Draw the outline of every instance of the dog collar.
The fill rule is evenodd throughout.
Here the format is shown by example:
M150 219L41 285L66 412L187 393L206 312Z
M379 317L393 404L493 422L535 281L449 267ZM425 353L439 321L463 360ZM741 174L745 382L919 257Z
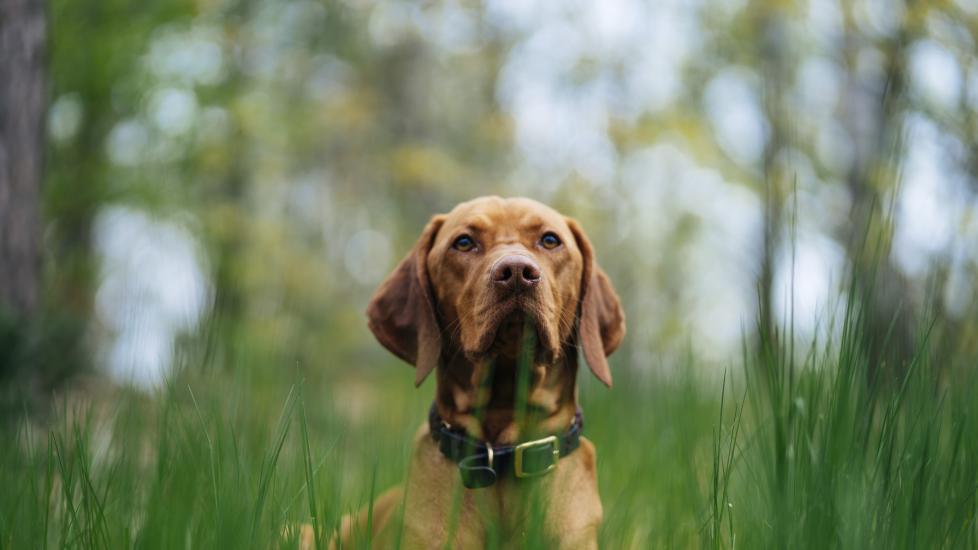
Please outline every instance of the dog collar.
M489 443L469 436L463 428L451 426L438 415L436 406L432 404L429 414L429 427L432 436L444 456L458 464L463 483L468 488L481 488L493 485L500 476L512 474L518 479L544 475L556 468L559 459L571 453L579 447L583 426L583 412L578 408L568 430L562 434L550 436L509 446L493 446Z

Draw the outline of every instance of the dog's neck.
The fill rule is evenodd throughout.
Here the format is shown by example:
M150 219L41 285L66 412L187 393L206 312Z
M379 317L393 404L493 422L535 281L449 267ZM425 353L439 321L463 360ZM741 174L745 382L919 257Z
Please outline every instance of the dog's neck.
M572 423L577 406L576 383L577 361L577 347L567 345L559 357L547 361L539 358L501 355L482 361L471 361L461 353L455 353L445 359L437 373L436 406L442 419L451 425L464 427L471 436L497 445L508 445L547 435L564 433Z

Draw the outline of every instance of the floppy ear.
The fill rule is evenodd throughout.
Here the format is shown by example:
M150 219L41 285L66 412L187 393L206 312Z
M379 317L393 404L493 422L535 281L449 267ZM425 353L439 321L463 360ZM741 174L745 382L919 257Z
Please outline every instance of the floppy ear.
M612 378L606 358L618 348L625 334L625 318L619 299L607 276L597 264L590 242L576 221L568 218L567 222L574 236L583 258L583 267L580 300L580 314L578 324L578 337L585 359L593 374L609 388L612 384Z
M427 256L437 233L444 221L444 216L439 215L431 219L414 247L380 286L372 298L367 310L368 326L380 343L395 355L416 367L416 387L420 385L427 376L439 363L441 352L441 340L426 265Z

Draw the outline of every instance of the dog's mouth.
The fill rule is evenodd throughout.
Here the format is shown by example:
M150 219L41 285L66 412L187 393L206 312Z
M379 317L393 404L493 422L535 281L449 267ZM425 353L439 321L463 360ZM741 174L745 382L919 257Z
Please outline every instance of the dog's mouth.
M499 304L493 309L473 351L472 355L477 359L485 359L499 357L515 360L528 351L532 351L534 359L538 361L553 361L557 347L549 331L542 326L534 304L518 297L514 297ZM528 346L532 346L532 350L524 349Z

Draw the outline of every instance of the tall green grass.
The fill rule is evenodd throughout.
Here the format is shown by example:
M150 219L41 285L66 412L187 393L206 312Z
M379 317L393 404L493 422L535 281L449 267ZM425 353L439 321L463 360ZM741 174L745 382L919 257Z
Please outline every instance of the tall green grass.
M725 535L714 529L718 545L791 548L978 548L978 374L975 361L961 361L972 368L953 370L949 365L932 363L931 340L933 324L920 328L915 356L904 365L877 366L870 363L862 307L850 299L843 314L839 339L820 348L815 344L801 359L786 338L762 342L760 350L745 362L747 416L743 418L745 436L730 444L736 449L725 461L725 468L735 473L722 481L729 494L733 527Z
M930 326L920 330L919 353L906 368L884 377L865 358L858 304L849 303L835 341L821 343L800 354L785 335L744 354L723 378L704 375L693 356L669 374L616 369L616 385L610 392L583 375L581 397L586 414L585 434L598 446L599 485L606 514L600 538L605 548L978 548L978 375L972 370L953 370L929 360ZM277 385L189 365L153 396L119 390L69 393L44 417L26 413L3 424L0 451L0 548L141 548L264 548L295 545L297 523L311 524L321 545L333 537L343 514L363 508L374 495L404 478L414 432L424 419L433 388L413 389L411 371L392 360L388 370L372 370L313 382L292 381L284 370Z

